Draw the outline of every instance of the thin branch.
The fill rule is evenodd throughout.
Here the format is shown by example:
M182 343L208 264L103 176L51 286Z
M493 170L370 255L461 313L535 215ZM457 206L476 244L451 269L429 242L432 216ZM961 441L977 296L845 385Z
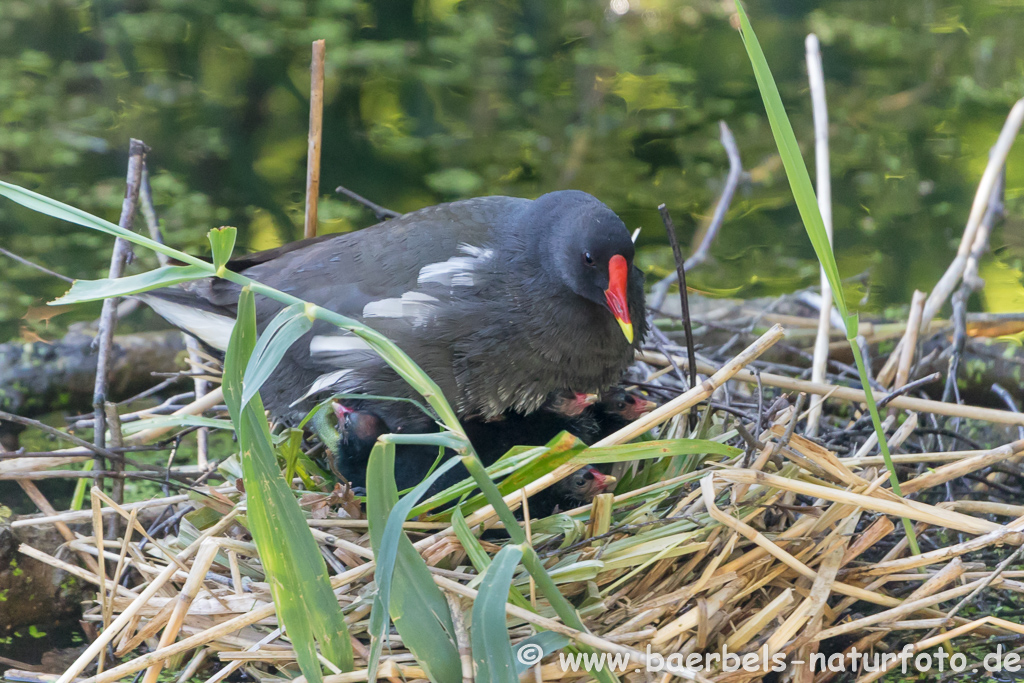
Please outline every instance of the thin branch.
M349 189L342 186L338 186L335 191L340 194L359 204L371 210L375 215L378 220L383 220L400 217L402 214L398 212L379 205Z
M155 241L161 244L165 243L159 224L152 195L152 189L150 185L148 167L143 160L140 195L140 210L145 220L150 237ZM155 252L160 266L167 266L170 262L169 256L161 252Z
M720 140L728 156L730 166L722 192L709 225L699 246L685 262L684 269L689 271L706 260L711 246L724 222L725 217L739 183L743 169L738 147L731 131L724 121L720 121ZM652 289L650 299L650 308L660 308L671 285L678 281L678 274L674 272L656 284Z
M117 321L117 298L104 299L96 341L98 357L93 399L93 404L95 419L94 444L102 450L105 446L105 408L111 352L113 348L113 336ZM126 189L119 224L124 230L131 231L138 203L143 164L148 148L141 140L130 139ZM116 238L109 270L109 278L121 278L131 252L130 243L122 238ZM106 469L101 458L96 458L95 470L99 471ZM102 489L102 479L96 479L96 485Z
M682 256L675 227L668 210L665 204L661 204L658 209L663 221L673 252L678 280L680 284L679 288L681 309L685 333L688 357L695 359L696 355L691 325L685 274L686 268ZM696 363L688 363L690 387L695 387L697 383ZM695 427L695 414L691 412L691 430Z
M24 265L31 267L45 274L62 280L68 283L73 283L73 279L56 272L50 270L44 267L15 254L5 249L0 248L0 254L1 254Z

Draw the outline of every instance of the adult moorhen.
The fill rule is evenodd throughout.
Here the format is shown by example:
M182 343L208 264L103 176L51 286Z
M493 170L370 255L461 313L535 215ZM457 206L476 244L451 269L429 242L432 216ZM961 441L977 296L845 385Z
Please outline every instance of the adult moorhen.
M232 260L228 267L262 283L368 324L395 342L435 380L462 418L492 419L512 410L526 415L540 407L552 391L596 392L618 382L646 333L642 272L633 266L634 247L624 223L602 202L581 191L558 191L533 200L495 196L467 200L426 208L357 232L323 236ZM308 412L312 394L327 391L418 399L411 388L357 336L320 321L292 346L261 391L266 406L276 418L293 419ZM240 286L226 280L209 278L140 295L160 315L214 349L225 350L233 326ZM372 409L401 432L434 430L433 420L405 401L373 402ZM257 324L262 331L282 305L257 295ZM367 402L355 402L353 409L371 408Z

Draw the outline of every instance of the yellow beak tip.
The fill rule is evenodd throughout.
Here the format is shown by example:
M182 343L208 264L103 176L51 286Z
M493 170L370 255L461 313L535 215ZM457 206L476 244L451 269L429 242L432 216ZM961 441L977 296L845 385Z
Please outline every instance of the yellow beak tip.
M617 318L617 321L624 335L629 343L632 344L634 340L633 324L625 322Z

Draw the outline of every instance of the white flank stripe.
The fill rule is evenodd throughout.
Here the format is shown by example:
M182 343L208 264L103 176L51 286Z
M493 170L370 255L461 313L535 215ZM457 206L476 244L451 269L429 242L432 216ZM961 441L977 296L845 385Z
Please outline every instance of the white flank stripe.
M420 284L431 282L453 287L471 287L475 284L474 271L485 261L489 260L493 255L493 250L462 243L458 249L465 256L454 256L445 261L426 265L420 271L418 278Z
M370 351L371 347L362 339L355 335L319 335L313 337L310 342L309 349L312 356L320 355Z
M141 294L141 299L169 322L195 336L210 346L221 351L226 352L235 321L231 318L181 304Z
M438 299L420 292L406 292L399 298L391 298L370 302L364 308L362 314L364 318L375 317L398 318L408 318L418 325L424 322L434 309L433 303L437 303Z

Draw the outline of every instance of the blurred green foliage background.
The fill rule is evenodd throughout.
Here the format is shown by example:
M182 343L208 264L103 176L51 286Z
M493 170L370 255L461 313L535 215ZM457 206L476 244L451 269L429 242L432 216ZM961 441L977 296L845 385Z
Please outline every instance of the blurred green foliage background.
M116 221L123 193L128 137L139 137L152 147L149 162L155 199L168 243L204 254L208 228L228 224L241 228L240 246L254 251L298 238L302 224L311 40L328 40L320 231L348 231L373 223L370 212L333 196L340 183L392 209L405 210L483 193L533 196L566 186L592 192L620 213L630 228L641 227L641 263L657 278L673 263L655 207L667 202L686 241L709 217L728 166L716 123L724 119L736 134L747 172L709 262L690 275L691 287L722 297L774 295L817 284L817 268L784 177L740 37L731 24L732 0L102 0L3 0L0 4L0 176ZM1024 94L1024 5L1008 0L894 2L881 0L751 0L747 5L811 165L813 160L809 96L804 63L804 35L815 30L822 39L830 112L837 254L843 276L870 275L859 298L868 313L908 301L913 288L930 289L954 253L988 152L1012 103ZM3 203L0 207L0 245L73 277L98 277L107 270L110 240ZM982 272L989 285L971 307L997 311L1022 309L1024 143L1010 157L1007 187L1009 218L997 232ZM47 322L34 309L65 290L64 284L0 259L0 338L56 336L66 321L96 315L84 306ZM156 265L152 254L139 253L134 270Z

